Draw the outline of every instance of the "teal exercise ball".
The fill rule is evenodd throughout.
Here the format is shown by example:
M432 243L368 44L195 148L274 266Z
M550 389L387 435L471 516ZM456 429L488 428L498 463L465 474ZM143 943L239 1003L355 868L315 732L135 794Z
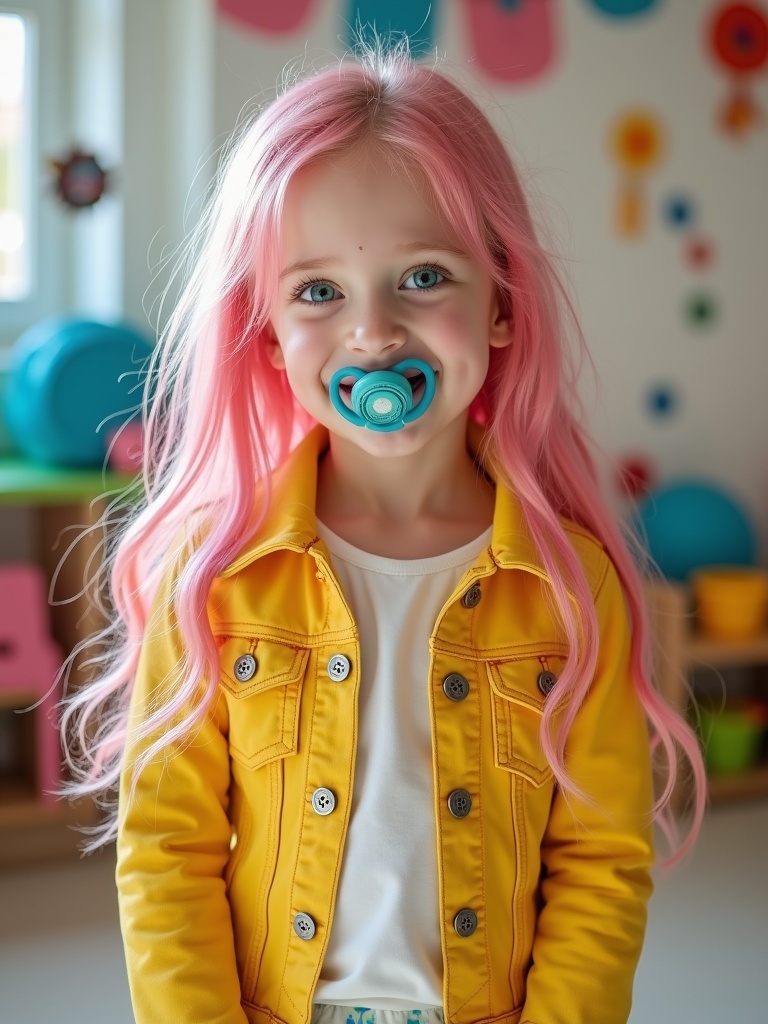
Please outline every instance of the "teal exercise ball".
M146 336L125 323L106 323L69 316L57 316L39 322L19 336L13 348L4 404L4 412L9 434L20 452L31 460L54 465L80 467L103 466L112 435L134 416L141 401L144 368L152 350L152 344Z
M666 577L674 581L685 581L693 571L704 566L723 565L747 566L756 564L756 532L746 512L735 498L720 486L701 480L678 480L648 492L638 508L639 525L651 556Z

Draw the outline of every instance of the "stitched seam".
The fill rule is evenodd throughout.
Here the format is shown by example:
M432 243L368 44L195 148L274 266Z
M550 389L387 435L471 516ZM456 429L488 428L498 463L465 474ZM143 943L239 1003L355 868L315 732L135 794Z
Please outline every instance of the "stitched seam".
M527 877L527 851L525 829L525 821L521 785L515 777L510 776L510 793L513 810L513 818L516 853L516 873L512 897L512 918L513 922L512 953L510 960L510 971L509 982L514 1004L522 1005L524 1000L523 993L516 990L517 975L522 979L522 969L521 965L523 933L522 926L522 902L521 893L524 889L523 879Z
M309 755L313 745L314 733L314 724L316 720L316 708L318 688L320 684L319 673L320 661L318 657L315 675L316 680L314 690L310 733L308 745L308 755L306 759L305 777L303 791L306 795L308 788L308 777L311 757ZM288 949L286 949L281 986L281 1002L283 994L298 1014L302 1012L299 1007L290 996L285 984L288 956ZM297 858L291 886L290 911L292 914L295 906L295 897L296 875L298 871L298 858ZM298 850L302 850L302 844L306 812L306 807L301 816L301 823L297 846ZM290 931L289 933L288 946L293 941Z
M343 842L339 842L335 866L334 878L339 879ZM353 778L353 769L352 762L350 759L347 781L347 794L352 794ZM321 971L324 957L322 955L318 960L318 966L314 977L312 991L316 986ZM347 811L347 823L344 828L344 836L346 836L348 826L351 815L351 796L349 797ZM357 715L355 715L354 731L352 738L357 751ZM329 925L335 906L335 894L333 894L329 910ZM356 644L356 655L359 665L359 644ZM311 1004L308 1011L311 1018ZM361 684L359 680L358 685L358 692ZM329 927L326 934L329 935Z
M489 1017L493 1012L491 1001L491 964L489 943L488 910L486 879L486 854L485 835L483 826L484 814L479 813L480 833L482 904L484 911L484 940L486 967L487 1003ZM483 782L482 759L480 753L484 746L484 734L482 708L482 701L480 701L478 761L480 765L480 770L478 774L478 784L480 801L480 807L483 808Z

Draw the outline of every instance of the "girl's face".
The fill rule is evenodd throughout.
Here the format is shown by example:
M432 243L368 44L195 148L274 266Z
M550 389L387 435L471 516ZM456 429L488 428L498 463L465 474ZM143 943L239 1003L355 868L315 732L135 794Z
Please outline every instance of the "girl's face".
M305 409L334 434L345 437L369 453L383 457L413 453L448 429L463 440L468 408L486 379L490 346L504 347L511 339L510 324L501 314L495 286L487 272L469 255L440 214L421 175L394 168L374 150L361 148L338 157L329 157L298 172L287 189L281 232L281 276L277 302L272 314L268 352L273 365L286 371L293 393ZM351 365L367 371L386 369L406 358L421 358L436 371L436 395L424 415L398 431L383 434L350 424L332 407L327 387L335 371Z

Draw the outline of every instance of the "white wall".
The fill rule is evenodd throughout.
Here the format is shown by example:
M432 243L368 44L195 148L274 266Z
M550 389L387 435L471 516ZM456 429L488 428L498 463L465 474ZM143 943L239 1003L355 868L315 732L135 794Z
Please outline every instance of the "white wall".
M660 481L699 473L732 490L748 507L762 534L762 561L768 556L768 422L764 396L768 375L768 206L768 135L764 126L742 141L732 141L714 127L714 111L729 92L727 77L708 59L702 39L713 0L665 0L650 14L630 21L602 17L588 0L567 0L555 5L562 57L550 75L526 84L497 86L473 71L462 15L464 0L443 0L437 11L437 47L447 54L450 71L481 100L519 160L540 214L552 225L559 250L567 261L580 306L583 325L602 383L601 405L592 420L599 440L613 454L645 453L656 465ZM337 37L345 33L338 0L316 0L309 21L291 36L267 37L220 18L217 25L215 59L215 127L220 138L254 97L261 101L273 94L285 65L298 59L322 63L341 51ZM614 231L612 216L619 176L607 150L608 127L615 115L636 104L651 108L664 123L668 142L667 159L648 178L649 228L643 240L625 242ZM695 273L681 259L682 239L665 225L658 211L667 194L680 190L696 201L700 230L717 245L717 261L707 273ZM701 285L718 299L722 318L708 330L692 331L680 312L687 297ZM657 381L672 383L682 399L678 414L665 420L646 413L645 393ZM765 73L751 88L756 100L768 109Z
M502 132L525 177L538 215L550 225L573 282L586 334L603 387L593 420L598 439L615 456L641 452L655 463L661 480L700 473L736 492L759 525L764 563L768 555L768 426L762 394L768 377L768 202L768 133L764 127L737 143L713 128L714 109L728 93L728 79L708 60L701 37L714 0L662 0L653 13L630 22L599 16L590 0L563 0L556 5L561 56L551 73L527 84L498 86L475 72L462 21L463 0L444 0L437 9L437 46L448 58L447 69L478 97ZM270 98L286 64L326 62L341 51L341 0L315 0L307 23L290 36L266 37L216 16L215 0L46 0L66 12L72 40L72 68L61 77L72 115L51 134L53 151L72 140L95 148L114 169L114 192L91 212L74 216L62 209L69 277L64 306L95 315L120 314L149 329L147 310L162 287L157 264L179 244L199 209L195 202L214 168L215 154L241 113ZM613 229L612 210L620 176L606 149L609 124L615 115L636 103L651 108L664 122L669 145L666 159L648 180L649 227L643 240L623 241ZM706 274L696 274L681 259L682 238L663 224L659 204L675 189L690 195L700 209L699 228L717 247L717 261ZM715 295L723 314L708 331L692 331L681 314L682 303L701 284ZM681 395L680 413L664 420L647 414L644 396L654 381L671 383ZM751 87L756 100L768 111L765 73Z

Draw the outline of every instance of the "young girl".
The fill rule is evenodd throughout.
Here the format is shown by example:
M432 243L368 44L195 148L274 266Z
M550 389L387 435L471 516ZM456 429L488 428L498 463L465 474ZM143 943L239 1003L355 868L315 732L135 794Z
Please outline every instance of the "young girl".
M77 718L86 760L78 792L97 792L120 782L119 812L93 844L118 837L117 884L137 1024L356 1024L451 1020L455 1024L618 1024L627 1019L651 890L652 820L666 819L679 747L687 754L700 786L692 836L702 814L701 766L694 736L653 691L646 666L646 628L638 573L599 495L586 435L575 417L562 309L573 316L551 260L537 242L520 183L497 135L473 102L445 77L401 54L344 61L293 86L243 132L220 174L196 264L149 375L144 508L120 539L110 583L123 645L99 682L70 698L64 727ZM651 743L658 745L667 780L657 803L652 796Z

